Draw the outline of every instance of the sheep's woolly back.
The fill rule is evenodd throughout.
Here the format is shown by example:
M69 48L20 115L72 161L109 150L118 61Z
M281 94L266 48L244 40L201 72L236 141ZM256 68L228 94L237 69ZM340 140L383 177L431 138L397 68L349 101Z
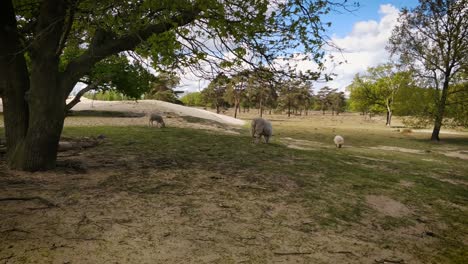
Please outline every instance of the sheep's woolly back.
M165 123L162 116L158 114L154 113L152 113L151 115L150 113L149 121L149 125L152 126L154 121L156 121L158 125L158 127L165 127Z
M150 120L152 121L163 122L163 120L162 116L158 114L152 113L150 116Z
M265 142L265 143L269 143L270 137L272 136L273 132L272 126L270 122L264 119L260 118L256 118L252 120L251 127L251 133L253 140L254 138L255 143L258 143L262 136L264 138Z
M260 136L265 136L269 137L272 136L273 130L272 131L272 126L270 122L262 118L254 118L251 123L251 133L252 137L255 137L255 135Z
M344 138L342 136L338 135L334 137L334 141L335 145L343 145L344 143Z

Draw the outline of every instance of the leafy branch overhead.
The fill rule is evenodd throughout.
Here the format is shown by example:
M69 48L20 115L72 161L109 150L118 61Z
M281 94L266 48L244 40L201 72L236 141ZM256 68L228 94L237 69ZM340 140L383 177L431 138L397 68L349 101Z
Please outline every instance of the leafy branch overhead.
M7 102L4 106L5 132L7 140L7 154L10 167L25 170L40 170L54 168L58 142L63 126L66 109L65 101L79 80L90 82L88 88L118 86L132 96L147 88L146 80L151 78L144 69L147 65L125 62L122 54L131 51L149 62L154 69L168 71L175 69L196 70L200 73L215 76L221 66L228 70L243 67L259 68L264 67L274 70L277 60L285 61L295 57L298 53L317 62L320 68L323 55L322 49L327 42L324 29L328 26L319 19L335 8L347 8L347 1L309 0L249 0L245 1L229 0L191 0L169 1L141 0L132 1L116 0L93 1L89 0L0 0L0 74L2 99ZM280 71L290 76L297 73L293 67L282 66ZM136 82L137 92L129 91L131 82ZM110 64L120 65L124 69L115 69ZM313 78L317 78L318 73L310 73ZM302 77L307 78L307 72Z

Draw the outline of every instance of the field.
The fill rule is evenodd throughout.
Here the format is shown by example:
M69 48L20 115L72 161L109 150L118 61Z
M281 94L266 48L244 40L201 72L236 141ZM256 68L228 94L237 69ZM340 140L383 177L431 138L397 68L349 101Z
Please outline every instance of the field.
M386 128L380 116L368 121L356 113L333 116L313 112L308 116L265 115L272 121L274 132L272 144L252 144L247 125L237 127L193 117L173 116L167 119L167 129L148 128L146 117L114 115L92 112L67 118L63 136L65 141L78 145L83 142L99 142L97 146L59 152L58 165L56 171L29 173L7 170L4 157L0 155L0 263L468 263L468 132L441 133L442 142L434 143L429 141L430 134L400 128L399 119L394 120L397 127ZM339 150L333 144L333 138L338 133L345 138L345 146ZM258 113L254 110L239 115L248 121Z

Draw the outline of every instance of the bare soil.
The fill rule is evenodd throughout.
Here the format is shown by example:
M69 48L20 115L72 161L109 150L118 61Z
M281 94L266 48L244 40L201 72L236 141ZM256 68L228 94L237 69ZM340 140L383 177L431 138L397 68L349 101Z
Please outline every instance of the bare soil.
M70 157L68 152L61 152L62 159L57 170L50 172L28 173L7 170L2 164L2 171L0 195L1 212L0 231L2 242L0 248L0 263L348 263L421 263L418 259L404 250L385 248L375 241L375 237L386 236L393 240L415 241L424 229L403 229L396 234L383 230L376 232L361 232L373 227L358 224L334 231L320 228L300 201L290 200L290 194L299 191L300 187L286 177L253 182L249 171L213 171L195 167L177 169L177 160L155 160L151 157L135 156L122 157L115 154L100 153L98 149L89 148L75 153ZM402 204L385 196L368 196L367 203L380 213L394 217L407 216L411 211Z
M302 199L292 199L296 193L305 191L305 187L301 186L287 175L271 178L260 175L252 175L248 169L209 169L201 164L186 168L176 159L136 154L109 153L94 145L86 148L79 145L59 154L59 163L56 171L28 173L6 169L5 160L0 157L0 263L249 263L425 263L420 259L431 259L437 236L432 231L436 226L440 231L449 228L436 221L419 216L412 207L385 195L369 195L353 198L363 202L362 221L341 222L332 228L325 228L316 221L326 212L318 210L311 212ZM148 113L154 111L164 114L166 125L172 127L204 129L216 133L242 134L241 123L235 124L225 118L206 118L184 112L158 108L153 103L146 109L139 108L142 104L127 103L124 108L115 103L97 109ZM355 119L348 121L347 117L339 116L334 117L317 115L313 120L317 125L316 130L328 129L330 135L345 132L352 127L366 125L365 131L385 130L373 124L379 119L367 120ZM66 126L143 126L148 124L148 117L87 117L71 116L66 119ZM304 150L329 150L335 147L331 135L327 141L298 139L275 133L275 141L292 148ZM383 146L373 148L359 146L350 139L341 151L351 149L396 152L426 156L431 154L417 149ZM392 159L373 158L352 154L358 161L349 165L375 166L378 170L385 170L387 163L397 164ZM291 121L283 116L268 116L278 125L287 127ZM440 200L440 205L452 207L465 214L468 207ZM387 218L402 225L396 228L387 228L380 223ZM401 181L397 183L401 188L412 189L416 184L411 181ZM330 190L327 195L340 197L344 208L349 201ZM303 177L322 177L321 172L305 172ZM418 223L414 225L404 225L399 222L410 218ZM73 146L88 140L68 138ZM454 184L465 186L462 180L447 179ZM249 118L257 114L253 112L240 115ZM295 117L305 122L312 122L304 117ZM107 144L107 138L97 144ZM376 166L376 162L385 164Z

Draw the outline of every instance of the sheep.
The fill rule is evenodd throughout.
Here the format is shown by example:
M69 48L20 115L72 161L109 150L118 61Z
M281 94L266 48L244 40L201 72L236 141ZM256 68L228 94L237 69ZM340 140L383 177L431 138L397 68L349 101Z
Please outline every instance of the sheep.
M334 142L336 146L336 147L341 148L341 147L344 143L344 138L342 136L338 135L337 134L334 138Z
M150 115L149 120L149 126L153 126L153 122L155 121L157 122L157 126L163 128L165 127L165 124L163 119L161 115L157 114L154 114L154 113Z
M251 133L252 137L256 144L257 143L258 143L261 137L263 136L265 140L265 143L269 143L269 140L273 133L272 126L270 122L262 118L254 118L251 123Z

